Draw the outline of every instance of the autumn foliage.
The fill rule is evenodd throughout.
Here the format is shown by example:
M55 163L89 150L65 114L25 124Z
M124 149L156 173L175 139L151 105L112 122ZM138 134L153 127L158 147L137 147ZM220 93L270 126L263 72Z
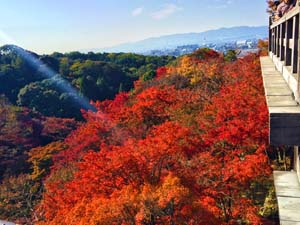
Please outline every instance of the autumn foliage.
M51 225L62 224L70 225L75 224L127 225L132 224L187 224L191 225L212 224L261 224L265 222L258 214L258 208L251 193L252 184L261 181L271 174L266 153L268 132L267 127L267 110L264 99L258 55L250 55L233 62L226 62L222 56L212 50L204 49L178 59L174 65L158 69L156 79L136 82L134 91L120 94L113 100L94 103L99 111L85 113L86 122L69 136L64 142L58 142L43 149L39 154L53 154L52 147L57 149L52 170L45 183L45 191L41 204L35 209L39 218L36 224L47 224ZM32 152L31 159L37 165L34 171L38 177L44 170L39 164L42 158Z
M50 117L45 117L38 113L28 109L12 105L4 96L0 95L0 188L0 218L12 221L25 221L24 224L30 224L31 219L35 206L41 197L42 187L42 180L50 171L50 167L52 164L52 155L63 149L58 146L65 146L62 140L70 133L70 131L75 129L78 123L73 119L66 119Z

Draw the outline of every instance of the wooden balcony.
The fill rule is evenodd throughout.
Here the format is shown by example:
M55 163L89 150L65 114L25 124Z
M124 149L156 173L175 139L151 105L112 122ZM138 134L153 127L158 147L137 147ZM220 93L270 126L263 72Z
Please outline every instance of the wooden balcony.
M296 224L300 224L300 186L299 182L300 172L299 149L300 143L300 108L299 104L300 98L300 78L300 34L299 30L300 26L299 21L300 9L298 1L296 6L279 20L270 24L269 31L269 56L261 57L260 62L261 62L262 74L269 114L269 121L270 129L269 136L270 144L274 146L285 145L294 146L294 171L274 171L274 180L279 211L280 220L280 224L287 225Z
M275 65L278 70L283 76L293 93L296 101L299 102L299 72L300 64L299 33L299 19L300 7L296 6L279 20L270 25L269 36L269 46L270 56Z
M269 57L262 57L261 60L262 73L267 103L269 111L270 121L270 145L279 145L300 146L300 108L299 103L300 99L299 84L300 66L299 21L300 7L296 6L279 20L273 23L270 23L269 36Z

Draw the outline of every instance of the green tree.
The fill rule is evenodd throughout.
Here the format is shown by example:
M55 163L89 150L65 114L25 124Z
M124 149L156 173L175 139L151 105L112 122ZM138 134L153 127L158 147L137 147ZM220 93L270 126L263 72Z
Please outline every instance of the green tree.
M128 91L128 78L124 72L117 66L113 64L97 61L86 60L82 63L76 62L76 67L74 64L71 68L73 69L72 73L79 77L77 81L78 85L79 85L80 91L83 95L88 97L89 99L98 100L110 99L114 97L119 91L120 84L123 83L123 88Z
M60 107L59 94L57 91L49 89L46 87L40 82L33 82L35 83L31 83L20 90L17 102L19 106L26 106L41 113L45 115L55 115L59 116L59 112L58 114L57 111Z
M236 61L237 59L237 54L235 50L228 50L225 55L224 57L225 61L232 62L232 61Z

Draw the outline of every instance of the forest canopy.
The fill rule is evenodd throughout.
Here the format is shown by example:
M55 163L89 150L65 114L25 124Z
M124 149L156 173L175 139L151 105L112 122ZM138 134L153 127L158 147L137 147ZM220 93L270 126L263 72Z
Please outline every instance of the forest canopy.
M111 225L132 224L148 225L157 224L268 224L276 213L276 208L272 202L273 191L270 178L272 162L276 159L268 147L268 114L264 96L258 54L252 54L238 59L233 51L224 54L205 48L175 59L171 57L152 57L121 53L117 54L95 53L82 54L78 52L40 56L9 46L1 49L1 82L8 81L11 89L1 85L0 141L1 145L0 196L0 217L23 224L53 225L60 224L107 224ZM89 98L95 110L81 110L74 100L83 96ZM22 58L22 54L30 54L44 63L38 70ZM80 92L80 97L63 91L60 87L69 84ZM51 69L53 77L46 78L39 73L45 70L44 65Z
M73 118L81 119L81 114L80 109L83 107L76 102L76 98L80 98L80 95L89 100L98 100L113 99L116 94L124 91L128 91L133 88L133 82L141 77L145 80L154 78L156 68L166 65L174 60L174 57L168 56L162 57L150 56L146 56L128 53L89 53L85 54L78 52L73 52L64 54L58 53L54 53L50 55L38 55L13 45L5 45L0 48L0 84L6 84L0 86L0 94L4 94L12 104L28 107L33 110L41 113L46 116L51 116ZM78 92L78 96L74 93L69 93L67 88L61 88L69 85L75 88ZM47 75L45 77L45 70Z

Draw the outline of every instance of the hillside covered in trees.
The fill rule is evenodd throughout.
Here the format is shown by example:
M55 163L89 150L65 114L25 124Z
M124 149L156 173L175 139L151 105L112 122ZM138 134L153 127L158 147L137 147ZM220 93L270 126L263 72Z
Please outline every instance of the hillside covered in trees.
M256 191L258 187L268 183L271 170L267 144L268 130L267 114L260 74L260 65L257 55L251 55L233 62L226 62L222 56L211 50L204 49L179 59L175 65L158 69L156 77L151 81L136 81L134 91L130 93L121 93L115 99L96 103L97 112L85 112L86 122L70 135L65 141L67 148L53 157L54 164L49 175L45 181L45 191L41 202L35 210L39 219L37 224L256 224L267 223L267 219L259 215L259 209L263 209L264 197L258 196Z
M0 153L9 160L4 161L6 170L1 170L0 201L0 218L14 221L18 220L26 224L54 225L91 224L111 225L139 224L143 225L168 224L272 224L276 209L273 200L271 169L275 157L268 145L268 114L264 96L258 55L254 54L238 59L233 55L224 55L209 49L200 49L193 53L176 59L118 54L92 54L82 55L75 53L67 55L53 54L50 61L58 60L57 68L63 76L90 99L94 100L93 105L96 110L82 111L84 120L79 122L73 119L50 117L46 113L16 106L11 103L20 104L23 92L34 87L44 88L45 80L30 82L17 91L4 93L8 98L1 98L0 139L1 146L7 146ZM103 100L100 87L97 93L97 78L92 75L105 73L104 68L114 68L109 64L114 64L126 79L135 80L133 88L125 82ZM20 168L14 168L15 160L21 161ZM12 52L2 52L2 60ZM136 58L133 62L125 57Z
M92 100L98 100L113 99L116 94L123 91L129 91L133 86L133 82L141 77L141 79L146 80L153 78L158 67L163 66L171 62L175 58L170 56L158 57L145 56L128 53L91 53L85 54L77 52L73 52L65 54L57 53L50 55L38 55L13 45L7 45L0 48L0 94L5 95L11 103L20 106L24 106L41 113L46 116L50 116L81 119L80 104L77 104L76 98L81 98L74 93L70 92L67 86L71 86L80 92L80 95Z
M133 82L138 79L146 81L153 78L158 67L163 66L173 61L175 57L148 57L134 54L92 53L85 54L74 52L66 54L56 53L49 55L38 55L14 45L7 45L0 48L0 175L0 219L7 219L30 224L35 205L40 200L43 189L43 180L50 168L52 155L67 147L63 142L67 135L83 122L81 109L86 110L90 109L79 103L83 101L113 99L116 94L123 91L130 91L133 87Z

